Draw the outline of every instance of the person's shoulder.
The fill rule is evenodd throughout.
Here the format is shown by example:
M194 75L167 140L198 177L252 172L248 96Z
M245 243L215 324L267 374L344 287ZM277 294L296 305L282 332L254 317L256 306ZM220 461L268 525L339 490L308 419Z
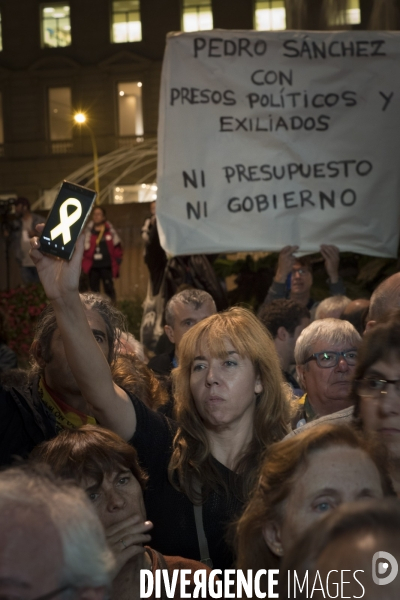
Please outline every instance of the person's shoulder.
M293 430L285 436L284 440L288 439L313 427L323 424L348 424L352 422L354 417L354 407L350 405L350 407L334 413L329 414L314 420L304 425Z
M8 421L6 420L12 418L13 414L21 413L21 411L30 411L32 404L32 397L31 390L28 379L22 371L18 369L12 369L0 375L0 424L5 425Z
M176 432L178 427L177 423L172 419L157 411L151 409L142 402L138 397L126 390L124 390L130 398L135 410L137 422L136 431L132 439L134 440L143 434L150 434L156 437L162 430L167 437L172 439Z

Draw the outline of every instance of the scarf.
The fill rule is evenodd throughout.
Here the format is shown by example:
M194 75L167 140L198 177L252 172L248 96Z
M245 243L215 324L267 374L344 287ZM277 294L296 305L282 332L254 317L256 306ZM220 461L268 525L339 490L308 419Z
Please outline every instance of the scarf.
M96 421L94 417L87 415L68 405L55 395L54 391L48 388L43 377L41 376L38 387L39 395L44 405L53 416L56 422L56 431L58 433L64 429L77 429L86 424L96 424Z

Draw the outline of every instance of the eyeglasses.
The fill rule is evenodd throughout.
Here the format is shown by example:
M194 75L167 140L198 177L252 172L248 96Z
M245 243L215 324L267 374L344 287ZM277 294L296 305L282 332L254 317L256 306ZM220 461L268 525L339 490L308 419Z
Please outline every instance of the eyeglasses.
M373 397L378 398L382 394L387 394L387 385L394 385L395 390L398 395L400 395L400 379L396 380L390 380L370 378L365 378L367 379L356 380L356 387L358 394L362 397Z
M292 269L292 276L297 275L295 274L302 275L303 275L310 272L308 269L302 268L298 268L300 269Z
M357 351L354 349L342 352L329 351L325 351L312 354L309 358L305 360L303 364L310 362L312 360L316 360L319 367L324 368L329 368L336 367L341 357L343 357L349 366L355 366L357 359Z

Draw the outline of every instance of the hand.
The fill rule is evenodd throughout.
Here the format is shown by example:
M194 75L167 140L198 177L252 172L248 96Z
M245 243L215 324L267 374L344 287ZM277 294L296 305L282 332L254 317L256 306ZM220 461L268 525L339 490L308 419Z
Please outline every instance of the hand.
M84 248L84 236L82 233L78 238L72 259L68 261L55 258L40 252L40 243L38 237L33 237L30 241L31 246L30 255L37 269L40 280L44 288L47 298L51 301L56 301L61 299L71 293L78 293L79 287L79 281L82 259ZM40 234L44 228L44 224L36 225L36 230Z
M276 282L282 283L286 282L287 277L291 271L296 258L293 254L295 252L299 249L299 246L286 246L280 251L278 259L278 264L276 274L274 278Z
M321 253L325 261L325 269L329 277L331 283L337 283L339 279L339 274L338 272L340 259L339 250L336 246L332 245L321 245L320 248Z
M145 550L143 545L151 540L151 536L146 533L152 529L153 525L150 521L143 522L139 516L135 516L113 525L107 528L105 532L108 543L113 552L117 562L118 573L126 563L135 556L143 554Z

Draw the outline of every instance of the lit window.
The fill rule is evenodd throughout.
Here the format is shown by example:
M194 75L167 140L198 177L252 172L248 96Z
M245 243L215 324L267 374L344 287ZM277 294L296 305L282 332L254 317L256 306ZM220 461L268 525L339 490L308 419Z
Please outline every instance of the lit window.
M42 42L42 47L49 47L53 48L58 47L64 47L71 44L70 6L63 3L52 3L50 4L41 5Z
M59 87L55 88L49 88L48 93L49 119L50 137L51 141L68 140L72 139L72 116L71 93L71 88L67 87Z
M260 31L265 30L282 30L286 29L286 19L285 0L270 0L268 1L255 1L255 29Z
M157 185L154 183L150 184L146 184L133 185L121 185L114 187L113 200L115 204L120 204L136 202L142 203L145 202L151 202L157 200Z
M140 13L140 0L114 0L112 4L112 40L114 43L137 42L142 40L142 35Z
M359 0L347 0L346 5L346 9L337 13L334 17L330 19L330 25L334 26L353 25L359 24L361 21L361 13L360 9Z
M143 135L142 98L142 82L124 82L118 84L119 123L119 136L139 136Z
M213 22L212 5L211 0L183 0L183 31L189 32L192 31L209 30L213 29Z
M347 0L346 19L346 23L351 25L355 24L359 24L361 21L361 13L359 4L359 0Z
M1 12L0 15L0 52L3 48L2 41L2 29L1 16Z

